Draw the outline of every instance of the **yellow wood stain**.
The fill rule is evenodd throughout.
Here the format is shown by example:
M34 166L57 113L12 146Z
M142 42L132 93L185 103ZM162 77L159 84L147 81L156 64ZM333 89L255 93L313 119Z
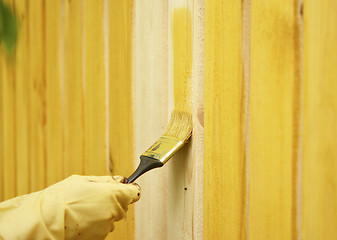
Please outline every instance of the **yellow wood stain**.
M15 78L13 64L9 61L8 61L4 55L2 63L3 74L2 77L3 78L2 85L3 83L1 96L3 99L3 110L5 114L3 114L3 166L3 190L4 200L11 198L16 196L16 172L15 141L15 133L16 129L15 118L15 83L14 85Z
M291 239L293 232L292 226L294 217L293 208L293 162L298 160L293 158L294 146L299 146L294 141L293 137L297 127L294 123L294 84L299 81L298 74L298 50L296 43L298 37L296 11L294 1L277 1L260 0L251 2L251 33L250 84L249 99L250 103L249 114L249 222L249 239Z
M106 85L104 53L104 34L103 25L104 1L85 1L84 4L84 86L84 147L85 159L84 163L86 175L107 175L107 147L107 114Z
M64 119L64 173L65 177L74 174L84 175L84 120L83 116L84 112L83 80L82 67L82 49L83 45L82 40L83 35L82 24L82 19L83 15L82 10L82 1L65 1L65 12L64 55Z
M111 176L116 174L128 176L134 169L134 143L133 128L132 83L132 56L133 10L133 0L118 1L109 1L109 92L109 168ZM115 230L110 234L108 239L132 239L134 232L134 206L131 205L127 214L127 218L120 221L115 224Z
M63 121L62 90L63 87L61 83L61 59L60 55L61 41L61 1L45 1L45 22L46 26L45 30L46 50L46 76L47 81L46 84L46 161L47 187L63 179Z
M242 47L243 31L242 1L221 0L217 1L205 1L205 97L204 190L204 239L296 239L337 239L335 227L337 223L336 171L337 167L336 123L337 109L337 56L336 3L332 0L317 3L311 0L305 1L304 8L303 136L296 135L299 131L298 121L299 93L299 51L296 1L273 1L263 0L251 1L250 17L250 59L245 58ZM1 54L0 62L0 201L22 194L39 190L71 174L103 175L110 174L126 175L133 171L134 145L132 103L132 70L133 8L133 1L75 1L7 0L15 9L19 22L19 35L14 61L10 62ZM137 32L138 43L149 49L164 48L167 44L167 30L157 30L168 23L167 15L169 11L172 40L174 93L174 110L192 112L192 85L193 33L194 15L191 7L167 8L171 4L150 6L144 2L145 7L139 9L137 21L148 21ZM165 229L158 228L142 234L159 234L173 236L180 234L169 230L179 227L187 231L190 221L185 211L174 212L194 200L171 183L160 189L161 194L167 191L172 193L166 201L181 195L185 202L176 203L173 207L165 202L153 202L154 206L166 208L163 214L147 209L138 211L166 224ZM154 67L153 59L162 57L161 50L146 57L137 80L153 75L166 76L167 62L160 60L160 75ZM133 239L134 217L132 206L126 220L116 224L116 230L108 238ZM297 167L300 137L303 141L302 183L297 190ZM144 33L157 33L161 42L150 46ZM171 164L180 176L184 176L183 170L192 162ZM104 9L108 13L109 30L104 32ZM243 76L243 64L251 64L249 76ZM140 62L146 52L142 49L137 51L135 59ZM156 98L161 104L166 102L166 86L162 95ZM109 59L108 81L106 78L105 54ZM147 79L140 84L138 96L143 96L141 88L148 85ZM64 63L61 62L61 44L64 44ZM136 123L142 127L149 123L143 120ZM64 65L64 84L62 80L61 64ZM187 172L184 179L180 179L178 185L190 177ZM174 218L180 219L176 223L166 223ZM163 21L162 25L152 23L159 19ZM106 36L109 40L109 52L106 48ZM302 185L302 198L298 199L299 192ZM107 172L109 159L111 172ZM61 31L64 20L64 37ZM191 6L196 2L190 1L187 5ZM147 192L150 198L153 192Z
M184 111L191 112L191 101L190 97L191 93L191 86L192 64L192 34L191 13L189 9L185 7L181 7L174 10L174 11L171 17L172 42L173 46L173 67L174 89L174 109L178 111Z
M2 64L1 66L2 70L2 80L0 84L2 84L2 91L0 94L1 99L2 97L3 121L3 142L1 142L3 151L3 190L2 188L4 200L11 198L16 196L16 151L15 146L16 136L16 124L15 120L16 110L15 111L16 103L15 105L16 95L15 74L13 60L11 55L3 54L5 53L4 49L0 49L4 52L1 52ZM11 0L5 1L5 3L13 9L13 5Z
M245 210L246 195L245 162L244 128L245 120L245 87L243 82L242 67L242 1L205 1L205 112L204 127L205 131L204 146L204 239L245 239L245 221L246 217Z
M336 229L337 223L337 142L336 140L337 132L337 32L336 24L337 20L337 4L335 0L319 1L315 1L309 0L304 2L303 10L304 12L304 63L303 96L303 150L302 173L303 177L302 190L302 212L301 239L337 239L337 233Z
M29 139L29 113L30 109L29 98L29 77L29 70L28 29L27 2L20 0L15 0L15 8L19 23L19 33L16 48L15 68L16 74L16 129L16 152L17 166L16 170L17 174L17 180L16 184L17 190L17 195L22 195L30 192L30 161L29 150L30 146Z
M110 137L110 168L111 174L129 174L133 169L133 130L132 97L132 81L131 77L132 49L132 13L133 1L113 1L109 6L109 83L109 105L110 119L109 123ZM123 160L120 164L121 158Z
M4 161L3 138L4 140L3 131L4 126L3 115L4 115L3 110L3 97L0 97L0 201L3 201L4 199L4 190L3 192L4 184ZM0 93L2 96L3 90L3 84L2 84L4 76L3 75L3 68L0 68ZM3 56L0 56L0 66L3 66Z
M176 136L180 139L186 139L192 129L192 64L193 50L192 13L193 9L189 2L169 1L169 7L170 21L169 28L171 32L169 44L170 59L169 66L172 71L169 80L169 85L173 84L173 92L169 90L169 96L173 95L174 103L174 111L171 115L170 121L164 136ZM167 179L165 184L168 188L164 190L169 194L160 196L165 204L166 218L165 232L162 233L162 239L192 239L191 223L193 222L192 205L187 204L192 197L193 190L188 193L181 191L185 187L192 188L191 183L192 167L195 163L195 159L191 157L192 153L190 144L177 153L167 165L166 171L168 171ZM174 129L179 131L168 131Z
M44 5L42 0L35 0L33 1L29 1L28 7L29 29L29 88L30 94L29 131L30 129L29 138L30 146L29 150L30 154L30 163L31 191L35 191L43 189L46 185L46 168L45 155L46 149L45 126L46 122L45 101L45 59L44 50L45 52L44 25L45 21L44 16Z

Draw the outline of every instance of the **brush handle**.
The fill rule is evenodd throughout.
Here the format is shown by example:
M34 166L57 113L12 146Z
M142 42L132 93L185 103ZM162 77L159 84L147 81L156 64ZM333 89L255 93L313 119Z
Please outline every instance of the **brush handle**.
M140 176L146 172L152 169L156 168L161 167L164 165L161 161L145 156L142 155L140 158L140 162L139 165L132 175L128 178L128 183L132 183L133 182Z

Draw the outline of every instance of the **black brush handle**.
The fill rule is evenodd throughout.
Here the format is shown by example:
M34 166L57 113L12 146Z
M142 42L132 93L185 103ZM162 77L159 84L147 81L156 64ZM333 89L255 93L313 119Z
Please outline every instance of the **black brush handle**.
M164 164L158 160L145 156L142 155L140 158L140 163L136 170L134 172L128 179L128 183L132 183L133 182L140 176L146 172L150 170L155 168L162 167Z

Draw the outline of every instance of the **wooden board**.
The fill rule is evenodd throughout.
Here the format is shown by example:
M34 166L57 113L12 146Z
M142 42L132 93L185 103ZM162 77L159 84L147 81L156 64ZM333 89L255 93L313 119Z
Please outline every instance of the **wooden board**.
M84 137L85 140L84 145L84 169L86 175L106 175L108 167L108 139L107 98L107 81L105 72L104 47L104 32L103 23L104 1L84 1L84 27L83 31L84 36L83 40L84 48L83 58L84 58Z
M251 49L250 64L251 68L249 106L249 164L249 227L249 239L290 239L292 235L292 228L294 217L293 206L296 202L293 197L293 173L294 175L293 162L297 160L293 153L297 144L293 138L294 131L299 127L294 124L294 85L298 80L298 47L296 42L298 38L297 25L296 2L292 0L286 1L261 1L251 1Z
M133 127L132 85L132 54L133 8L133 1L129 0L125 1L114 0L108 2L108 29L109 47L108 45L109 73L109 170L111 175L121 175L126 176L134 170ZM128 210L127 218L115 224L115 231L108 236L112 239L134 239L134 204Z
M190 143L180 152L170 160L166 167L168 168L168 177L167 182L168 186L167 227L167 239L202 239L202 230L203 214L202 201L203 189L202 185L203 169L203 127L199 121L204 118L200 114L203 104L203 38L204 30L203 26L204 6L204 1L169 1L169 34L168 39L169 61L169 77L168 81L169 89L169 110L183 110L191 113L193 117L193 136ZM197 117L199 112L199 120Z
M46 95L45 86L46 82L45 75L45 37L44 33L45 25L45 18L44 11L45 7L42 0L29 1L28 7L29 29L29 75L29 89L30 93L29 98L30 106L29 119L29 123L30 161L31 191L37 191L43 189L46 185L46 136Z
M336 177L337 173L337 144L336 140L337 132L337 99L336 95L337 87L337 31L336 26L337 18L336 13L337 9L337 5L336 1L305 1L303 6L304 18L304 59L303 108L303 173L302 219L302 239L337 239L337 233L336 229L337 221L337 194L336 189L337 181Z
M29 30L27 1L17 0L15 2L15 8L19 24L19 33L16 47L15 66L15 70L16 74L15 78L16 84L16 124L16 151L17 165L16 170L17 182L16 180L17 195L22 195L30 192L30 163L29 122L30 101L29 96L29 75L29 55L28 34Z
M337 4L331 0L317 3L311 0L304 1L304 55L301 56L301 0L273 1L264 0L239 2L227 0L215 1L192 0L186 1L78 1L6 0L14 7L19 23L19 38L14 58L8 58L0 52L0 200L39 190L72 174L100 175L113 174L129 175L139 163L138 157L164 133L173 107L185 108L193 114L193 135L189 144L163 167L147 173L137 181L142 186L142 198L135 206L135 216L131 206L127 219L116 224L116 230L107 238L134 239L336 239L337 212L336 175L337 163L336 128L337 104L337 41L336 18ZM204 79L205 83L205 120L204 115ZM304 66L302 79L301 70L302 60Z
M246 166L245 135L244 131L246 118L245 114L246 101L245 90L246 84L243 79L242 48L242 7L241 2L225 1L206 1L205 6L205 129L204 182L204 239L245 239L245 224L246 214L245 210L246 198Z
M64 115L64 173L65 177L75 174L84 174L84 145L85 141L84 136L84 96L83 59L83 23L83 14L82 9L83 5L83 1L65 1L64 11L65 15L64 38Z
M133 70L134 122L135 166L139 164L139 156L155 141L162 135L168 122L169 114L168 107L168 55L167 51L168 45L168 6L166 2L156 1L154 2L134 1L134 25L133 60L134 66ZM167 231L166 225L167 213L167 201L164 197L167 193L167 186L165 181L167 173L167 168L150 171L140 178L137 182L142 188L142 195L140 201L136 204L135 209L136 222L135 225L135 239L166 239Z
M3 70L3 94L2 92L3 100L3 110L5 114L3 116L3 154L4 160L3 169L4 167L3 175L4 187L3 185L4 198L5 200L16 196L16 165L15 140L16 142L15 134L16 130L15 117L16 112L15 109L15 98L16 94L15 77L14 64L13 59L13 55L9 54L8 56L5 51L3 58L2 66ZM9 0L4 2L12 9L13 9L12 1Z
M3 110L3 97L0 97L0 201L3 201L4 199L4 190L3 192L4 186L4 161L3 138L4 140L3 131L4 127L3 118L4 113ZM1 68L0 71L0 94L4 93L3 92L3 85L4 77L3 68ZM0 57L0 66L3 66L3 57Z
M61 59L63 50L61 47L61 22L61 1L45 1L45 49L46 58L45 56L46 66L45 72L46 84L45 83L46 91L46 128L46 173L47 187L63 179L63 170L64 156L63 152L64 144L63 146L64 134L63 89L64 81L61 67L63 63L64 59Z
M176 1L169 1L169 37L168 41L169 65L169 77L168 81L169 103L169 112L176 111L184 111L192 114L191 110L192 106L191 95L192 80L191 82L193 56L192 55L193 44L192 33L192 16L191 1L182 2ZM189 216L185 216L193 209L190 194L193 190L191 185L192 169L188 168L190 149L191 145L189 143L169 161L164 167L168 169L167 188L167 221L166 219L167 232L166 239L192 239L192 231Z
M143 187L141 200L136 206L136 239L202 239L202 191L203 127L203 67L203 1L192 1L186 2L172 1L167 4L163 3L152 4L135 2L134 41L134 72L135 140L135 150L136 156L140 155L164 133L172 110L177 102L185 102L193 112L194 120L194 131L192 141L162 168L151 171L136 181ZM185 101L190 94L190 103ZM199 119L197 119L197 112L199 112ZM135 162L138 166L139 159Z
M4 57L2 62L3 74L2 91L3 105L3 165L3 201L16 196L16 169L15 146L15 106L15 85L14 83L15 79L13 62L11 62Z

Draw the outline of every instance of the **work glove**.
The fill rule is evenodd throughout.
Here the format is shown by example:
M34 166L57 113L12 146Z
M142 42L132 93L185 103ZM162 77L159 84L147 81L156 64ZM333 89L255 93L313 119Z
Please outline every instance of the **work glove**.
M19 239L32 239L36 240L49 239L67 239L72 240L89 239L94 240L105 239L108 233L114 229L114 222L118 221L124 218L128 209L128 205L139 200L140 196L140 187L136 184L126 184L126 178L119 176L114 177L106 176L83 176L73 175L64 180L49 187L41 191L17 197L6 201L0 204L0 239L10 240Z

